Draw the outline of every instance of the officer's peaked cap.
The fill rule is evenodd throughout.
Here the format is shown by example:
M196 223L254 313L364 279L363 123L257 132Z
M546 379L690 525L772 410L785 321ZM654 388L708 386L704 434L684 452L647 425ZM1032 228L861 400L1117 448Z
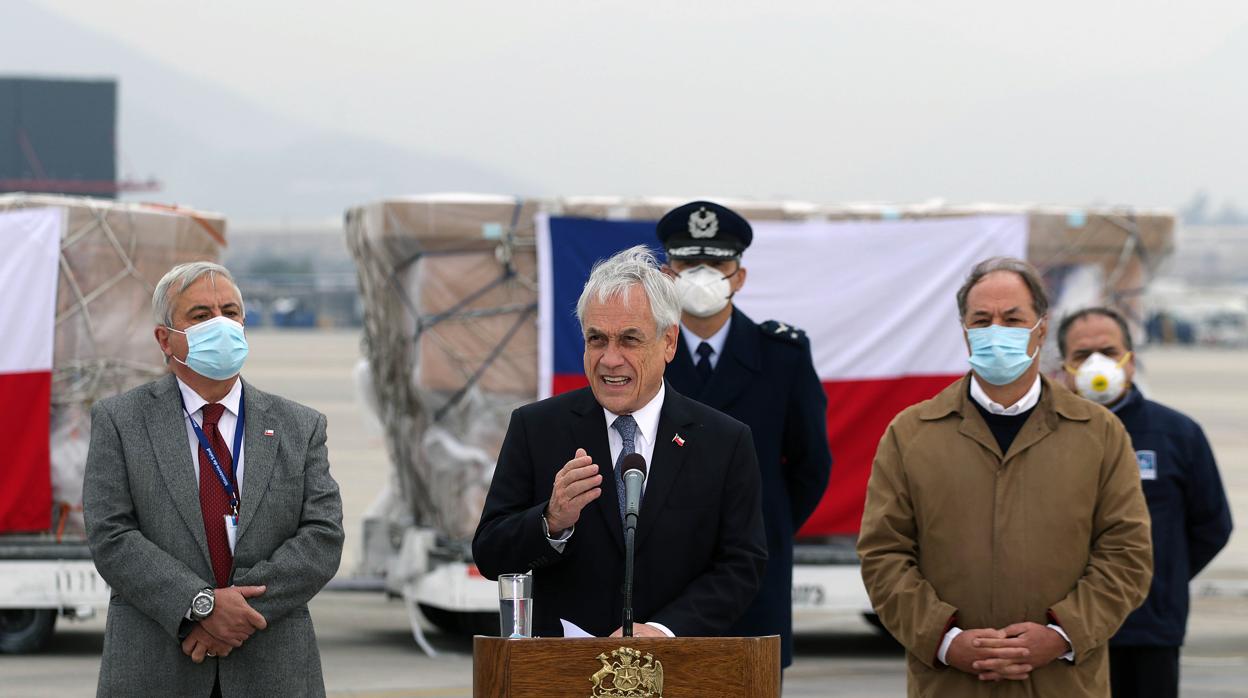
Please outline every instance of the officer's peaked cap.
M657 237L666 250L669 259L725 259L736 258L751 244L753 236L752 228L746 219L734 211L722 205L707 201L694 201L673 209L663 216L657 224Z

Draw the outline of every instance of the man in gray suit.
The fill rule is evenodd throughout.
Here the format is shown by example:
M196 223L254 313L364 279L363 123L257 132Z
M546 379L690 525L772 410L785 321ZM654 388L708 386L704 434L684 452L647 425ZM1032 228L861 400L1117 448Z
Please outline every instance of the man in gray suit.
M243 300L227 269L215 264L200 262L175 266L158 284L153 295L155 337L173 374L94 405L83 497L88 538L97 570L112 588L98 688L98 696L324 696L324 687L315 635L307 603L337 571L343 542L341 499L327 461L325 417L311 409L256 389L238 376L247 353Z

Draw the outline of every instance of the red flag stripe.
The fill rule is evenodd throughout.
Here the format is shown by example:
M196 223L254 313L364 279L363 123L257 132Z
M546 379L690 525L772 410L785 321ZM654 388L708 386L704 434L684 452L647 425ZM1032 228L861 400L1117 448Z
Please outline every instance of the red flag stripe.
M52 496L50 468L49 414L51 389L51 371L33 371L0 374L0 533L47 531L51 526Z

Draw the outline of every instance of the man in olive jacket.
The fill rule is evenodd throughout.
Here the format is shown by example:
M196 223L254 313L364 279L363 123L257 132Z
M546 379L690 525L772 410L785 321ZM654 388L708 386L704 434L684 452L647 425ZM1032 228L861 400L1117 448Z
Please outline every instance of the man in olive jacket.
M1038 274L1025 261L995 257L976 266L957 296L973 371L932 399L903 410L888 427L874 460L858 546L866 587L881 621L907 649L909 696L1109 696L1107 641L1147 593L1152 573L1149 518L1129 437L1114 415L1040 376L1036 359L1046 334L1048 301Z

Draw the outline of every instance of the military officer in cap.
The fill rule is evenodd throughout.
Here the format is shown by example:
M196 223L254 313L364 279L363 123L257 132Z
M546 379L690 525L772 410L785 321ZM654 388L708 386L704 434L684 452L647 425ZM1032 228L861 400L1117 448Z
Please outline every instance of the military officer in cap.
M665 375L675 390L730 415L749 426L753 433L762 479L762 500L769 554L762 587L754 601L729 634L745 636L778 634L782 639L782 667L792 662L792 576L794 535L818 505L828 483L831 461L826 432L826 396L813 366L808 338L802 331L774 320L758 324L733 306L732 298L746 283L746 269L740 264L742 254L754 237L749 222L729 208L708 201L695 201L669 211L658 223L657 234L667 253L668 270L675 278L682 308L680 342Z

